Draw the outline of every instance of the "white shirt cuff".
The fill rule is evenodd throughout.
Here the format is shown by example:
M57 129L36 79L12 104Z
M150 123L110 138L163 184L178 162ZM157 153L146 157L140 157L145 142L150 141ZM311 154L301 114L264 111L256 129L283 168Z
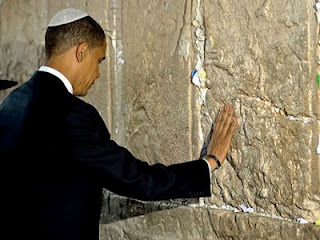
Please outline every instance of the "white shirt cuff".
M207 163L209 171L210 178L210 182L212 177L211 167L210 163L204 158L201 159L203 160Z

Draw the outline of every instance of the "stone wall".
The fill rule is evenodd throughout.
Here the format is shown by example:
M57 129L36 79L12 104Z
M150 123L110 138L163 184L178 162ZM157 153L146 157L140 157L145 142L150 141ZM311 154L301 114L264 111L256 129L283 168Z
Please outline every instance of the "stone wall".
M250 1L246 0L231 1L223 0L81 0L45 1L33 0L1 0L0 5L0 78L16 80L21 84L43 63L44 35L47 23L56 12L64 7L75 7L85 10L102 25L108 37L107 59L101 67L101 76L85 100L95 105L105 120L113 138L120 144L128 148L137 157L150 163L170 164L198 158L219 108L226 102L233 103L240 120L239 127L234 137L228 159L221 169L214 172L212 182L213 197L197 200L176 200L175 204L183 204L183 209L169 202L155 203L141 203L138 209L133 200L126 200L109 192L105 194L104 214L102 229L125 228L132 232L136 224L144 224L139 217L123 219L152 211L152 221L163 225L161 229L169 229L170 222L163 221L163 212L156 211L165 209L166 216L188 216L191 210L190 220L196 230L188 232L190 239L196 239L196 232L207 231L213 226L203 221L203 211L213 208L234 210L242 204L254 210L254 214L239 215L227 212L217 214L233 224L241 218L241 227L236 228L250 233L241 239L255 239L253 232L247 231L259 216L270 216L261 220L271 224L258 224L261 232L268 230L271 225L278 231L275 218L290 221L282 226L280 233L287 230L305 228L300 225L294 225L295 219L302 218L312 222L320 218L320 158L315 151L319 143L320 125L319 91L315 77L319 71L317 54L319 31L314 0L291 0L287 1L267 0ZM220 224L219 232L207 239L238 239L235 234L227 235L228 229ZM138 230L151 237L152 229L142 227ZM178 220L180 231L189 228ZM11 90L7 90L0 95L1 101ZM102 234L102 239L112 239L111 235ZM203 208L194 208L195 201ZM178 233L172 239L182 239ZM288 234L283 239L291 239ZM265 238L262 232L259 238ZM193 70L197 72L191 77Z
M228 164L219 173L215 174L213 188L215 194L208 202L220 205L224 203L235 206L245 202L259 212L264 212L285 217L293 218L300 216L311 219L320 216L319 202L320 190L319 185L320 163L316 151L319 129L319 93L316 82L316 66L317 31L314 10L314 1L279 1L265 0L252 3L245 1L202 1L203 27L206 38L204 49L204 66L212 85L207 94L207 111L211 112L220 101L234 102L241 120L240 128L234 140ZM202 126L206 130L207 118L201 118Z
M199 208L181 207L179 208L151 213L143 216L130 218L126 221L115 222L105 225L100 225L100 239L144 240L157 240L161 239L176 240L228 240L232 239L239 240L277 240L281 239L294 240L308 239L309 240L320 240L320 227L307 224L296 224L292 222L259 216L253 216L247 213L235 213L205 208Z

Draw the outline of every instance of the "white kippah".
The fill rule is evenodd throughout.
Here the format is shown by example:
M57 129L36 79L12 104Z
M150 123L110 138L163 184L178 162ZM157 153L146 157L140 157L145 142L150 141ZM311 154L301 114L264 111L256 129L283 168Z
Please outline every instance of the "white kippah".
M87 13L81 10L73 8L67 8L58 12L51 20L48 25L48 27L54 27L70 23L81 19L87 16L89 16Z

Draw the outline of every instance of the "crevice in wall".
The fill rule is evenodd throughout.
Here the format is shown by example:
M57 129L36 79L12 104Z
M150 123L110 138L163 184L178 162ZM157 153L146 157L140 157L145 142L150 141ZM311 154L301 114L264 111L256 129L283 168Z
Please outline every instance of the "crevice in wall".
M123 101L122 96L123 89L122 78L122 66L124 62L123 56L122 35L122 1L116 0L111 0L111 12L112 10L111 19L112 23L111 24L112 27L110 37L113 49L114 60L113 77L113 111L112 132L111 136L114 136L114 140L118 142L121 145L125 145L125 123L122 114L123 111L122 106Z
M286 108L277 106L275 103L269 100L262 98L258 96L251 96L247 94L243 91L239 91L241 92L237 94L238 98L245 98L250 101L254 101L263 103L263 106L271 108L273 111L274 112L286 118L291 121L297 121L302 122L306 124L308 123L312 123L316 121L320 121L315 116L297 115L293 115L287 112Z
M192 23L194 30L194 34L193 43L195 51L196 63L193 71L191 75L192 80L192 84L198 88L199 94L198 103L200 107L199 118L199 122L200 122L198 131L199 137L199 142L202 146L201 152L201 156L205 154L212 132L207 135L204 134L205 131L202 125L203 121L214 122L210 115L207 108L206 103L206 98L208 90L209 90L206 76L205 61L205 51L206 33L204 16L203 11L204 11L203 4L203 0L196 0L194 3L194 17Z
M195 15L194 19L192 23L193 27L195 27L194 37L194 44L196 51L196 61L197 59L196 65L191 77L192 77L192 83L199 88L199 104L205 106L207 90L209 89L206 86L206 74L204 66L205 52L205 43L206 39L204 21L203 15L202 0L196 0L196 4Z
M294 218L287 218L275 215L264 213L255 212L252 208L242 205L238 208L237 208L227 205L218 206L210 204L210 205L200 201L199 203L191 203L187 201L174 200L164 201L153 201L151 202L128 198L120 196L117 196L117 198L125 200L134 201L143 205L150 205L152 202L153 209L157 209L160 210L176 208L180 207L184 207L197 208L206 209L209 211L210 209L227 211L237 213L243 213L250 214L254 216L258 216L285 221L289 222L293 222L299 224L303 224L310 223L306 220L301 218L292 219Z

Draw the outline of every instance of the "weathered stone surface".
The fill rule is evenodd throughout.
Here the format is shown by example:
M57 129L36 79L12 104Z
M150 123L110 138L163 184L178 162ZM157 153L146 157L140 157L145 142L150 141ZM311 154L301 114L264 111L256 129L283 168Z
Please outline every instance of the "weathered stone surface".
M213 196L208 202L236 206L242 203L248 204L258 211L294 218L298 216L313 219L320 216L319 174L320 170L319 158L316 154L317 139L319 132L319 106L318 91L314 80L316 75L316 55L315 42L317 38L316 23L314 16L313 1L294 1L281 2L270 0L255 1L249 4L245 1L215 1L205 0L201 6L205 21L203 26L205 34L205 58L203 64L212 87L208 91L205 111L216 111L215 105L225 101L233 103L240 118L240 126L234 140L228 163L214 175ZM203 116L202 125L206 132L208 128L208 122Z
M180 239L193 240L208 239L206 240L227 239L242 240L273 239L292 240L297 239L320 240L320 228L310 224L298 224L293 222L280 220L244 213L234 213L229 211L215 210L204 208L193 208L181 207L174 209L166 210L128 219L123 221L100 225L100 239L126 239L135 240L151 239L155 240L166 239L175 240Z
M124 120L125 144L133 151L136 156L151 163L160 162L167 164L189 160L192 156L192 144L191 131L192 126L190 112L190 94L191 88L189 75L191 71L189 54L191 43L185 41L191 38L191 31L185 30L185 25L190 27L191 7L190 1L123 1L121 12L122 55L123 59L122 70L122 111Z
M46 18L46 11L41 10L46 6L41 2L37 3L33 0L22 1L18 0L13 4L9 1L2 1L0 8L0 78L5 79L14 80L20 83L22 83L32 75L35 69L37 69L43 59L44 54L42 45L43 41L43 31L47 25ZM4 92L0 92L0 101L9 93L9 89Z
M167 209L177 208L182 206L181 199L180 201L174 200L151 202L141 201L120 196L113 193L105 190L104 193L104 200L102 206L102 210L100 222L102 224L106 224L111 223L117 221L123 220L137 216L144 215L151 212L156 212ZM184 201L186 206L190 201Z
M320 128L320 93L316 85L316 74L319 70L317 54L319 31L316 20L313 0L293 0L287 1L265 0L250 1L204 0L105 0L65 0L61 1L45 0L0 0L0 78L16 80L21 84L25 81L44 63L44 35L47 23L56 12L64 7L83 8L102 25L107 35L107 59L101 66L101 77L85 98L97 108L106 122L113 139L130 150L137 157L150 163L160 162L170 164L198 158L205 138L220 107L226 102L231 102L235 107L240 123L232 143L232 148L223 167L213 173L212 185L213 197L204 200L207 205L238 207L241 203L251 207L257 212L292 219L302 217L312 221L320 218L320 157L316 153ZM125 239L151 239L164 239L164 234L172 239L293 239L319 239L318 230L308 225L301 225L253 215L214 211L208 209L187 207L162 211L169 205L139 203L114 196L111 201L106 193L101 222L110 224L101 226L101 239L117 239L120 235ZM190 75L196 67L203 67L208 78L198 86L192 85ZM154 211L143 217L136 217L123 221L113 222ZM0 101L12 90L0 92Z

